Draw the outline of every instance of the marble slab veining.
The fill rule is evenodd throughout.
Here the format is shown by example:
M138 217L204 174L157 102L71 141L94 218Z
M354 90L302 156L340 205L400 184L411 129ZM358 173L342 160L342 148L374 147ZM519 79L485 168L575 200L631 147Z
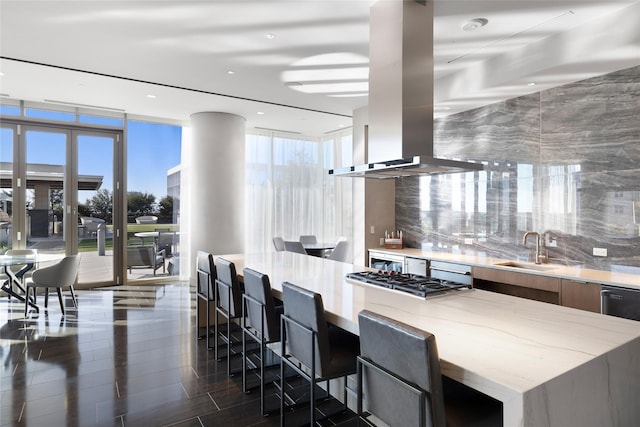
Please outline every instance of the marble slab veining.
M521 244L524 231L546 232L556 245L544 248L559 263L579 263L594 269L613 270L622 268L640 272L640 120L640 65L623 70L439 119L434 124L434 150L437 157L479 161L486 165L483 172L396 179L396 228L404 231L406 246L425 249L485 251L489 256L524 259L531 258L531 248ZM593 256L593 248L607 249L607 257Z

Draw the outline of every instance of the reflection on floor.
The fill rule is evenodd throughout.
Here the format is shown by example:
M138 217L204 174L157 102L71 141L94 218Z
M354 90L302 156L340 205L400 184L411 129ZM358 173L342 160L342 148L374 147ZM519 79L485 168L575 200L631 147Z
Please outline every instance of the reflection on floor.
M175 282L163 285L125 286L78 291L78 310L74 310L69 296L65 301L66 317L61 316L59 304L55 295L49 302L49 309L24 319L22 303L0 297L0 329L1 391L0 426L156 426L168 425L191 426L263 426L280 425L279 415L260 416L259 390L244 395L241 388L241 375L227 376L226 361L215 362L212 351L207 351L205 341L195 339L195 302L193 291L187 284ZM308 408L301 408L286 417L287 425L302 425L307 421ZM277 389L272 385L267 389L268 409L278 409ZM337 422L348 422L353 415L343 415L320 424L329 426ZM240 358L232 358L236 369L240 366ZM333 409L336 401L325 404Z

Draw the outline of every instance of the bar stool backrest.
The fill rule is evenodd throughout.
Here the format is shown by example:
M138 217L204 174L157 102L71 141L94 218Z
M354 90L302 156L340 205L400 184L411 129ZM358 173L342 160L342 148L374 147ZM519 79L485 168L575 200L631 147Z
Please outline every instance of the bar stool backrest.
M441 372L435 336L427 332L417 329L398 321L363 309L359 316L360 344L362 358L401 378L405 383L419 387L424 393L424 398L420 399L408 389L406 384L396 381L369 368L364 367L363 395L365 396L368 411L390 425L424 425L438 427L445 427L445 414ZM419 408L424 403L424 409Z
M198 251L196 264L197 282L197 292L205 297L209 300L214 300L215 295L213 286L216 276L216 271L212 253L202 251Z
M280 334L279 319L276 314L274 301L271 292L271 288L269 278L267 275L248 268L244 268L243 273L245 295L258 302L260 305L247 301L246 306L247 319L245 324L262 333L262 325L264 325L264 333L261 338L266 342L272 342L280 340Z
M312 357L315 357L315 365L316 375L323 377L328 370L331 355L327 325L324 308L321 295L284 281L283 286L284 315L305 327L314 331L313 346L310 337L301 328L291 327L286 327L286 341L289 353L307 367L313 366ZM315 356L312 355L315 348Z
M226 310L230 317L235 318L241 316L242 289L238 281L235 264L228 260L218 257L215 262L217 280L216 278L218 302L219 306Z

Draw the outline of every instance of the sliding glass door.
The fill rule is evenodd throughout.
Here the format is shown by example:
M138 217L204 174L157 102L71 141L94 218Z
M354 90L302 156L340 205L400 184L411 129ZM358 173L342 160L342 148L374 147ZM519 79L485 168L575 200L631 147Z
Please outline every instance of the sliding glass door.
M78 111L54 111L29 107L25 104L8 113L4 108L0 128L0 254L9 249L36 249L40 252L62 256L66 254L81 254L78 284L86 287L119 284L142 280L154 282L178 277L180 273L180 247L180 200L181 126L86 115Z
M26 190L25 217L26 229L24 235L26 239L26 246L39 252L67 254L67 241L64 230L65 208L69 194L70 176L68 172L68 158L67 153L71 132L65 129L37 127L22 127L22 132L26 156L24 186ZM22 189L20 185L16 190L20 193ZM69 252L74 253L70 248Z
M81 257L78 279L79 285L113 284L119 278L114 273L123 262L122 256L114 253L114 234L118 234L118 224L123 224L122 215L115 214L114 203L118 205L118 198L114 196L116 185L114 159L122 133L117 131L87 130L70 126L43 126L32 124L20 124L2 123L0 154L2 176L0 195L0 253L12 248L21 249L36 249L39 253L63 255L79 253Z
M0 131L0 255L7 250L12 249L14 244L13 229L15 220L14 213L14 205L17 201L13 190L14 162L14 151L18 144L17 131L17 126L13 125L2 124Z
M118 134L81 131L75 131L73 135L73 140L77 147L77 218L76 222L78 229L73 237L77 236L77 250L81 255L81 262L78 279L80 283L112 283L116 278L114 273L118 258L118 250L114 251L114 241L118 234L118 224L122 222L114 206L118 201L116 188L118 182L114 178L114 158Z

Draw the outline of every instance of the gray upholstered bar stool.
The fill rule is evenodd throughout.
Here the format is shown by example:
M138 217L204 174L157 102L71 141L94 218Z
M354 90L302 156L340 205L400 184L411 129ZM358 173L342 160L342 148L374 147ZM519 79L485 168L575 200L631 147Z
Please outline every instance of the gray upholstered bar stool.
M421 426L438 427L453 426L496 427L502 426L502 403L460 384L455 384L441 375L439 360L435 336L431 334L395 320L363 309L359 314L359 322L361 354L358 358L358 416L371 425L367 417L374 416L390 426ZM363 412L363 396L366 402L367 412Z
M265 405L265 358L268 344L280 342L280 329L279 320L283 310L282 304L277 304L272 295L270 282L268 276L248 268L244 268L243 273L244 282L243 307L244 312L242 317L245 321L243 327L242 339L243 345L243 364L242 368L243 378L243 391L247 393L247 336L259 344L260 393L261 405L261 413L266 416Z
M241 284L239 283L234 262L219 257L215 260L216 276L216 313L214 325L215 333L215 359L220 360L218 352L220 346L218 340L219 336L226 345L227 369L228 376L231 376L230 361L232 347L236 344L241 344L241 337L232 337L232 324L235 325L234 320L239 320L242 324L242 296L243 290ZM226 319L226 334L220 334L219 330L218 313Z
M198 251L196 259L196 276L197 280L196 295L196 337L200 339L206 336L207 348L211 350L210 339L210 333L211 304L215 302L215 287L216 271L212 253L202 251ZM200 306L203 301L206 305L206 335L200 335ZM216 343L214 340L214 347Z
M344 410L347 410L347 376L356 373L356 360L359 353L359 338L337 327L329 327L325 318L325 313L321 295L284 281L282 286L283 290L284 313L281 318L282 353L281 362L281 426L285 426L285 406L287 397L285 391L285 364L310 383L310 425L315 427L315 388L317 383L326 381L326 397L330 397L329 380L344 377Z

